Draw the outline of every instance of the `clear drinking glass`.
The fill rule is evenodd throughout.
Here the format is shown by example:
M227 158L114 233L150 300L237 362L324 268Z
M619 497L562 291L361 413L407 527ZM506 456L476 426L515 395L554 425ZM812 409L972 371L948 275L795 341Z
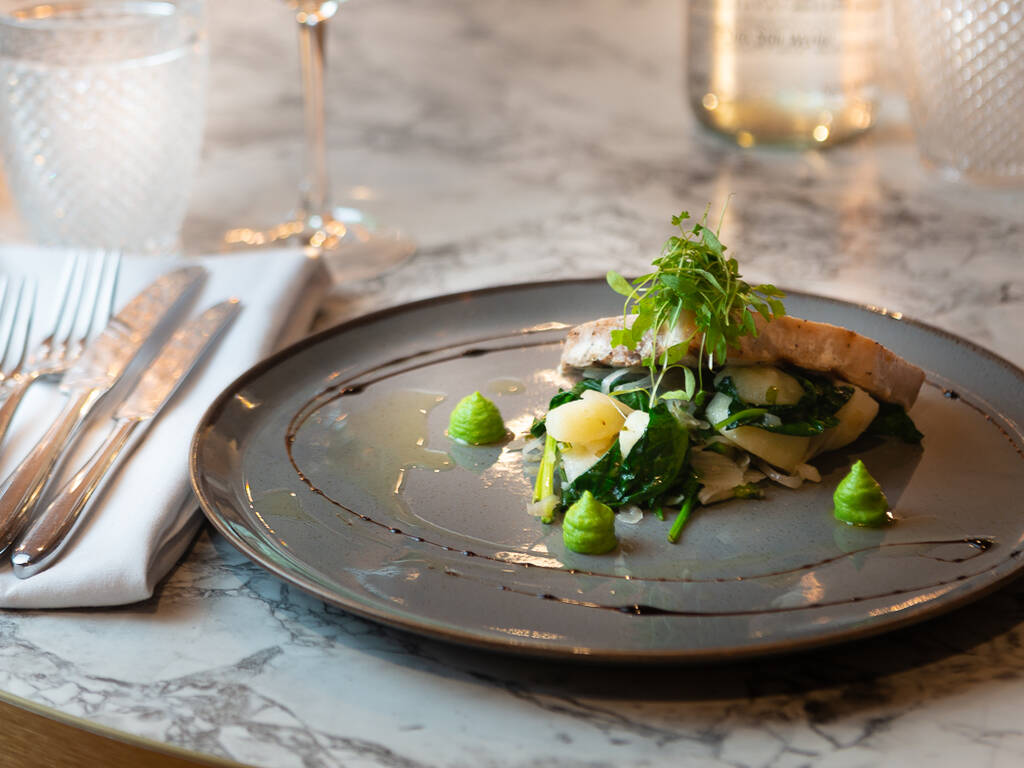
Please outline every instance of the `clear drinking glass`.
M1024 180L1024 0L900 0L893 4L894 19L910 111L919 148L926 160L951 177L963 176L987 182L1019 182Z
M13 197L31 235L42 244L124 250L128 253L167 254L180 249L179 236L198 159L204 122L207 58L203 3L199 0L175 2L148 0L82 0L35 5L3 1L0 5L0 134L7 177Z
M305 143L304 176L300 185L298 206L283 222L267 230L240 228L230 230L225 236L225 244L255 246L294 243L308 247L323 255L334 278L340 281L365 279L389 270L404 262L415 250L415 243L399 231L381 226L367 213L357 208L333 205L327 162L325 97L325 58L327 21L337 13L342 0L283 0L294 11L299 33L299 48L304 104Z

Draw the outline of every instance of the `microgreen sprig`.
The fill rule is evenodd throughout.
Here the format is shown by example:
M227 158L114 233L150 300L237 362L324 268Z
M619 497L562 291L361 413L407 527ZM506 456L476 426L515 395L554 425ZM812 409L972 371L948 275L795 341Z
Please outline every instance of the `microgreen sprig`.
M623 327L612 331L611 345L635 349L649 330L655 339L660 329L676 327L684 311L693 313L696 331L689 337L664 349L656 349L642 362L650 369L652 381L651 405L656 402L658 388L666 371L681 367L686 375L684 389L661 394L662 399L691 399L697 386L693 373L680 362L687 356L695 333L701 333L699 362L709 368L725 363L730 348L738 350L740 337L757 335L753 311L768 320L785 314L782 291L770 284L752 286L741 279L736 259L727 257L717 234L706 226L707 210L699 221L687 230L688 213L684 211L671 219L681 234L668 237L659 257L652 262L656 270L631 281L614 271L607 272L607 282L612 289L626 297L623 312ZM631 326L625 320L630 313L636 316Z

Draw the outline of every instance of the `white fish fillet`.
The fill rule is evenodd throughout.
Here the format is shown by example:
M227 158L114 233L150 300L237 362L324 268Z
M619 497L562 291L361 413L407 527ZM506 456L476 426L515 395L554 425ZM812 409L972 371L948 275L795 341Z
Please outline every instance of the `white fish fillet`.
M839 326L784 316L768 321L756 314L758 336L741 337L739 350L729 349L728 356L729 363L787 363L807 370L825 373L859 386L878 399L900 405L909 410L915 401L925 376L924 371L873 340ZM622 315L590 321L570 330L563 346L562 365L579 368L595 365L623 367L640 365L642 360L651 355L654 335L649 332L635 350L611 346L611 331L622 327ZM658 334L656 343L659 350L683 341L693 332L693 326L682 325L663 329ZM698 353L702 336L695 332L690 343L691 353Z

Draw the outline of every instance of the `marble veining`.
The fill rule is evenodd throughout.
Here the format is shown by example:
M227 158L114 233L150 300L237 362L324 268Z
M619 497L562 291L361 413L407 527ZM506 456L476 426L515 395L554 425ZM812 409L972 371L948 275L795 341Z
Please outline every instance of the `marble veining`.
M1024 657L1020 628L1022 596L1012 587L928 624L854 644L771 661L706 667L628 668L579 666L520 659L425 640L357 619L291 588L241 557L223 541L204 532L184 562L147 603L111 611L6 614L2 620L3 690L129 732L260 765L394 766L659 765L671 760L700 766L902 765L926 748L940 766L949 755L970 755L983 764L1012 765L1024 755L1024 731L1015 712Z
M319 320L321 326L408 300L490 285L645 268L669 230L668 217L682 207L729 206L721 234L745 263L749 277L892 309L966 336L1021 365L1024 356L1024 190L970 187L937 178L919 163L897 89L890 87L880 124L861 140L826 152L741 151L697 129L682 101L681 5L673 0L430 0L350 0L330 27L330 161L339 197L351 197L416 237L421 249L408 264L378 279L338 287ZM314 600L251 563L207 528L150 601L113 610L0 612L0 690L119 731L258 766L508 768L684 765L713 768L777 768L928 765L1004 768L1024 764L1024 585L1019 580L965 608L923 624L858 643L766 661L704 667L616 668L534 661L442 644L376 625ZM302 149L294 30L280 2L217 0L210 7L213 61L208 136L184 237L191 251L217 250L224 229L274 223L294 201ZM13 241L22 235L8 195L0 183L0 238Z

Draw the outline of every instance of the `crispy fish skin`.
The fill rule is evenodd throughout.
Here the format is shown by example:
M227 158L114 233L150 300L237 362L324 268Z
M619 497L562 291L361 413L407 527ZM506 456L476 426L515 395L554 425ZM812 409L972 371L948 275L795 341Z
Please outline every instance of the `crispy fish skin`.
M842 327L783 315L768 322L756 315L757 335L740 337L740 350L730 349L728 355L729 363L785 363L808 370L825 373L859 386L878 399L900 405L909 410L914 403L925 377L924 371L873 340ZM563 346L561 361L565 366L579 368L595 365L625 367L641 365L642 360L651 355L655 335L649 332L635 350L611 346L611 331L622 327L622 315L590 321L570 330ZM660 350L683 341L692 334L689 348L694 355L699 351L702 336L685 323L677 327L659 330L655 347Z

